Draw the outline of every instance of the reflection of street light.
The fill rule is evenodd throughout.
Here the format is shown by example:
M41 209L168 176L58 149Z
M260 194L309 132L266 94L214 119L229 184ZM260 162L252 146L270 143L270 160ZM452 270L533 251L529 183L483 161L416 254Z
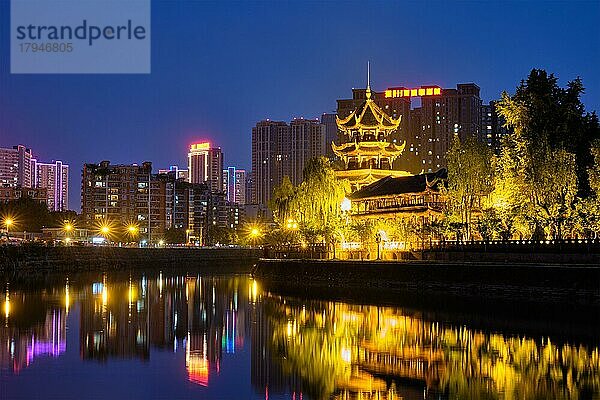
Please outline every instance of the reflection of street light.
M186 229L186 245L189 244L190 240L190 233L193 232L189 229Z

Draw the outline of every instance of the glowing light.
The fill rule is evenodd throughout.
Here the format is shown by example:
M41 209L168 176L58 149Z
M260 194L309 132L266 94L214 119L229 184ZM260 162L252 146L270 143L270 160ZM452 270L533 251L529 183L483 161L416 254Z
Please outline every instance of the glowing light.
M385 98L411 97L420 96L432 96L441 94L441 88L437 87L419 87L421 88L403 89L405 88L395 89L391 88L386 90L384 93Z
M106 284L103 285L102 294L102 302L105 307L108 301L108 292Z
M341 351L341 357L343 361L347 363L351 363L351 350L348 348L343 347Z
M13 226L14 221L13 219L9 217L4 220L4 223L7 228L11 226L12 224Z
M70 298L69 289L68 278L65 287L65 302L66 312L68 315L70 303Z
M162 240L159 240L158 244L160 245L158 246L163 246L164 244L164 240L160 239Z
M197 151L209 150L211 147L210 142L200 142L202 143L198 143L192 144L190 146L190 152Z
M72 224L67 222L68 223L65 223L64 227L63 227L66 232L71 232L73 230L73 226Z
M341 211L346 212L350 211L351 209L351 200L345 197L342 201L341 204Z
M9 318L10 310L10 299L9 292L8 290L6 291L4 307L5 317L7 319Z
M138 230L139 230L138 226L132 224L127 226L127 230L129 233L129 234L133 235L137 234Z

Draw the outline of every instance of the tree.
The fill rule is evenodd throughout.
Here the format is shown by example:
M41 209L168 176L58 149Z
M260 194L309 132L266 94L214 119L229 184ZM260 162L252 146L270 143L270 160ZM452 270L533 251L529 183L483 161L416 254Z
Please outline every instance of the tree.
M578 185L578 176L587 176L586 168L589 139L586 135L594 133L594 127L588 123L596 117L590 114L584 115L584 109L579 99L583 87L579 79L569 83L566 89L558 87L556 77L541 70L533 70L526 81L522 82L513 97L504 92L497 105L499 114L505 119L507 127L512 128L512 133L504 138L500 155L494 160L496 177L494 190L490 197L490 203L497 211L503 227L510 231L515 227L522 232L540 238L550 235L556 238L563 238L565 226L573 227L577 193L589 193L589 185Z
M177 244L186 243L186 233L185 229L181 228L170 228L166 230L164 235L166 243L171 244Z
M295 188L287 177L283 179L283 183L274 189L274 196L270 206L275 215L282 229L290 218L298 223L298 228L300 232L308 242L322 241L326 243L332 243L343 222L340 207L342 200L350 190L348 182L339 180L336 176L329 160L324 157L319 157L308 161L303 172L304 176L303 182Z
M527 78L517 88L515 95L511 97L504 93L498 105L500 114L505 118L507 125L514 128L523 138L527 144L527 150L531 151L538 147L542 148L542 154L562 149L575 155L576 171L579 184L578 190L580 196L586 197L591 193L588 184L587 173L593 162L593 158L590 151L592 142L600 138L600 126L597 115L593 113L586 113L580 97L584 90L583 82L579 77L567 83L565 88L559 87L557 78L543 70L533 69Z
M470 227L473 213L481 210L481 198L488 195L492 190L492 168L491 164L492 154L489 148L484 144L477 141L473 138L468 138L462 141L456 137L446 157L448 168L448 195L450 202L450 212L459 216L458 220L466 227L466 239L470 238Z

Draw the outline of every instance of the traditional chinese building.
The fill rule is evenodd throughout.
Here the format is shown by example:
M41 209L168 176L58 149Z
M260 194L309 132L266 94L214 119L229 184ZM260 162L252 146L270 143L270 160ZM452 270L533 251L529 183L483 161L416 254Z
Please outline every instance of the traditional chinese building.
M353 190L358 190L364 186L368 185L388 176L397 177L412 175L408 172L393 169L393 163L404 151L405 143L399 144L394 140L390 140L390 136L400 127L401 117L395 118L390 116L377 105L373 99L369 83L367 84L365 101L347 116L342 118L336 117L337 126L340 132L339 137L340 145L332 144L333 152L344 162L344 169L336 172L339 178L349 180Z

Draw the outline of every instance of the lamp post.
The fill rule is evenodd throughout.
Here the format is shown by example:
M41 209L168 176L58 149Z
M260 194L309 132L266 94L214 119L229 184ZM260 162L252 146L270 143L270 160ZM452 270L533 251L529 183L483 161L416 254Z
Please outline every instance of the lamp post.
M378 231L375 236L376 241L377 245L377 260L379 260L381 259L380 254L380 245L382 240L382 236Z

